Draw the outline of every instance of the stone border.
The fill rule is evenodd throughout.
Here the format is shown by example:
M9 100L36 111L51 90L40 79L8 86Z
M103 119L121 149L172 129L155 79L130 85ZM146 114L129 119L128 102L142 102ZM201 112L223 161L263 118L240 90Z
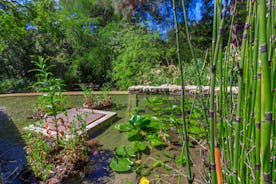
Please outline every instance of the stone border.
M129 94L144 94L157 95L161 94L170 95L181 95L181 86L173 85L162 85L160 86L132 86L128 88ZM185 86L185 93L189 93L187 94L190 95L195 94L200 92L200 90L203 95L207 95L210 94L210 86L201 86L201 90L198 86L192 86ZM230 87L227 87L227 92L229 93L232 91L233 94L236 95L238 94L238 87L234 86L231 90ZM220 89L218 87L215 88L215 93L218 94Z
M104 116L97 120L91 123L87 126L85 131L88 133L89 133L95 128L98 126L110 121L114 119L117 115L117 114L118 113L109 111L95 110L93 108L93 112L97 113L104 114ZM56 136L56 134L57 133L53 132L50 134L48 134L45 128L37 127L32 124L27 127L24 127L23 130L30 131L31 131L42 134L46 137L52 138ZM66 135L66 138L73 138L73 135ZM83 131L78 131L76 132L80 135L84 133Z
M44 93L12 93L10 94L0 94L0 97L17 97L34 96L39 96L43 94L46 94ZM128 93L128 91L108 91L107 93L110 95L127 95ZM62 92L63 95L83 95L83 92L81 91L71 91L67 92ZM92 94L103 94L107 92L99 91L93 91Z

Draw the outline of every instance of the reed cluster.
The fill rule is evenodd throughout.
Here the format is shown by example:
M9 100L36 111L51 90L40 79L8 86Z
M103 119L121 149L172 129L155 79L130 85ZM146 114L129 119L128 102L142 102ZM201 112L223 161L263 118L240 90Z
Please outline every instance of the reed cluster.
M207 111L202 102L202 108L205 112L204 119L209 128L210 177L210 183L271 183L276 180L276 128L275 124L276 108L276 72L275 33L276 23L275 0L248 0L246 5L247 13L241 43L235 43L232 27L235 20L237 1L219 0L214 0L213 34L212 47L209 52L210 68L211 74L210 87L211 85ZM198 74L199 99L203 102L203 95L199 95L201 86L199 64L194 52L191 39L190 41L185 8L185 1L181 0L185 24L185 32L195 64ZM183 140L185 145L187 145L187 133L185 130L188 126L183 115ZM190 163L188 163L188 181L191 183L192 176ZM228 40L223 40L222 32L226 30L229 32ZM233 94L231 89L234 85L238 87L238 95ZM175 13L176 33L178 37L177 17ZM215 95L215 89L216 85L220 88L219 93ZM179 56L180 71L184 70L182 69L182 61ZM230 23L226 25L226 15L230 19ZM176 39L177 50L181 43ZM189 155L188 145L184 152ZM183 103L184 104L185 97L182 93ZM173 0L174 8L176 3ZM183 104L183 111L186 111Z

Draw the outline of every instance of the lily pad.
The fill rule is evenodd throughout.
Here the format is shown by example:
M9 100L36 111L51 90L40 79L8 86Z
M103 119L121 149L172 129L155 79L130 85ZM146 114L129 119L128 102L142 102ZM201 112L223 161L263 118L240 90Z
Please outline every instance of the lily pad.
M138 140L142 138L140 135L140 131L136 129L132 129L131 131L127 133L127 139L130 141Z
M166 143L158 139L159 138L153 135L149 135L148 137L147 135L147 138L152 146L155 147L163 145L166 145Z
M126 132L130 131L133 127L128 123L119 123L121 124L117 124L113 127L116 127L114 128L122 132Z
M145 142L136 141L132 143L134 144L133 145L134 149L138 151L139 150L140 151L144 151L145 150L147 146Z
M122 145L122 146L117 147L116 151L116 155L121 156L135 156L136 151L133 145L129 145L129 146Z
M113 171L120 172L126 172L131 170L133 163L130 159L126 158L114 158L111 160L110 167Z

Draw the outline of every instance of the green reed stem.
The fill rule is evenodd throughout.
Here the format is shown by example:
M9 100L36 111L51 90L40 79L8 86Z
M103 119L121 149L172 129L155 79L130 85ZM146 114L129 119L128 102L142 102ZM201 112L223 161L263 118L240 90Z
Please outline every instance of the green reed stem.
M180 69L181 85L182 92L181 93L181 102L182 112L181 110L182 117L182 127L183 145L182 150L185 149L185 152L187 160L187 167L188 177L187 179L189 184L193 183L193 177L191 169L190 156L189 152L188 137L187 125L185 115L185 87L184 80L183 67L180 54L179 39L178 18L177 20L176 10L175 1L176 0L172 0L173 6L174 16L174 20L176 28L176 38L177 56ZM180 184L180 179L178 181Z
M225 6L222 14L222 18L219 25L219 31L217 35L216 42L215 51L214 49L214 54L212 57L212 65L211 84L210 96L209 111L209 137L210 155L210 159L211 179L211 183L217 183L216 169L215 158L215 116L216 112L215 107L215 90L217 61L219 56L219 52L221 45L222 30L224 23L224 17L226 9L225 10ZM215 6L221 6L221 1L217 0L219 1L215 1ZM213 25L216 26L215 22Z
M259 45L261 65L261 179L260 183L271 183L270 157L270 137L271 133L272 115L272 105L271 82L271 77L270 64L268 60L267 46L266 13L266 0L260 0L258 9L259 13Z
M193 61L195 62L196 68L196 72L198 77L197 78L197 85L199 89L199 95L201 99L200 98L202 108L203 108L204 117L207 124L208 124L208 120L207 113L206 113L203 99L202 90L202 83L201 78L200 65L197 58L195 57L195 53L191 42L189 29L188 27L186 10L185 5L185 0L181 0L182 8L184 19L185 31L189 47L190 51L192 55Z

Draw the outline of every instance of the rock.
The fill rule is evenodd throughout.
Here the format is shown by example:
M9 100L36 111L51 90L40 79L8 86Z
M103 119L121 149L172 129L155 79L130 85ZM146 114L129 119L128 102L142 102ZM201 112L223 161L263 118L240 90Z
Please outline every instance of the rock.
M94 139L89 140L87 141L87 145L90 147L93 147L97 145L97 141Z
M51 178L48 183L49 184L56 184L60 182L61 181L55 178Z

